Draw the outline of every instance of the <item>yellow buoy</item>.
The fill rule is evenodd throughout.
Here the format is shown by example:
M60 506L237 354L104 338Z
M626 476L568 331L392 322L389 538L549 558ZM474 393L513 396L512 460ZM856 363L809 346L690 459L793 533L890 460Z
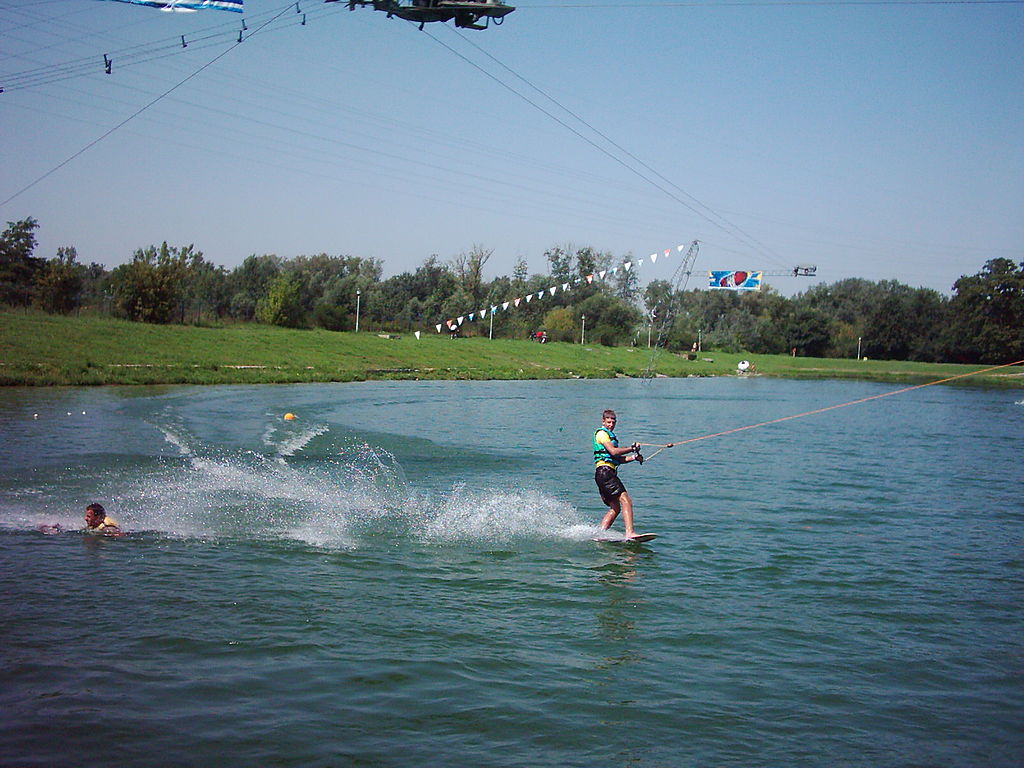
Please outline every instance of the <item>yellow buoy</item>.
M290 421L295 419L296 418L294 414L289 412L289 413L284 414L284 420Z

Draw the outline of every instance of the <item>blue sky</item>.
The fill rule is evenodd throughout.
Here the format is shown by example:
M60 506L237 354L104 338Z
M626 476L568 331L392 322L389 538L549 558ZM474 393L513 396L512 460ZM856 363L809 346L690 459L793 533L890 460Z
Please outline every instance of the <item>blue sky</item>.
M62 245L75 245L82 261L116 266L150 243L195 244L212 262L233 268L251 253L355 255L382 259L386 275L414 269L433 253L445 261L478 243L494 251L487 275L508 274L520 256L534 272L545 272L544 249L567 244L641 256L698 239L703 242L696 269L786 269L803 262L818 265L818 279L766 279L785 294L848 277L895 280L948 292L957 276L974 273L991 257L1024 258L1024 3L925 4L581 3L525 0L502 26L478 32L437 24L424 28L369 10L299 0L306 25L291 3L245 0L246 41L235 46L243 15L214 11L183 14L100 0L0 0L0 201L3 222L32 216L40 221L38 256L50 257ZM176 89L62 167L52 170L177 84ZM643 280L670 277L671 267L644 266ZM112 75L103 73L103 54L113 58Z

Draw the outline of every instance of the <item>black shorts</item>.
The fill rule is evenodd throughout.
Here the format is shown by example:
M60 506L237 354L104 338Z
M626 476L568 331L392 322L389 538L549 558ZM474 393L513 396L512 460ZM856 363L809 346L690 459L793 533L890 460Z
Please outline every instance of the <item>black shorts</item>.
M611 506L626 489L618 476L615 468L607 466L598 466L595 471L595 482L599 490L602 499L607 505Z

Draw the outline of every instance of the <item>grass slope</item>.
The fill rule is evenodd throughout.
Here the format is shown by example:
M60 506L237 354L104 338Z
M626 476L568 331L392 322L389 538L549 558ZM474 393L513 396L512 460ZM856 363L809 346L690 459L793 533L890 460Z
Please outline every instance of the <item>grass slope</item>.
M385 339L373 333L341 333L318 330L294 330L262 325L239 325L216 328L151 325L98 317L63 317L30 312L0 311L0 385L36 385L280 383L382 379L493 379L600 378L643 375L652 360L652 350L562 343L538 344L524 340L473 338L451 340L445 335L424 333L418 341L411 333ZM762 375L804 378L856 378L895 382L921 383L977 370L970 366L882 361L837 360L707 352L695 361L664 351L656 355L655 373L675 377L735 374L739 359L751 360ZM1003 369L960 381L1024 387L1024 375L1019 368Z

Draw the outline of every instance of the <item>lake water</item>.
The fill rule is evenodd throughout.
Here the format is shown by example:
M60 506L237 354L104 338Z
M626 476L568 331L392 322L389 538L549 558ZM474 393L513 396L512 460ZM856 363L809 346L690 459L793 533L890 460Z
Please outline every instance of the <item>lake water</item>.
M628 547L591 542L603 509L592 480L591 437L604 407L617 409L623 442L673 442L894 390L872 383L721 378L653 381L411 382L245 387L11 389L0 392L0 725L0 765L235 766L1019 766L1024 764L1024 442L1024 398L1020 391L933 387L671 449L620 472L637 506L637 530L658 532L657 541ZM121 539L36 532L42 522L78 528L85 504L99 500L132 533Z

